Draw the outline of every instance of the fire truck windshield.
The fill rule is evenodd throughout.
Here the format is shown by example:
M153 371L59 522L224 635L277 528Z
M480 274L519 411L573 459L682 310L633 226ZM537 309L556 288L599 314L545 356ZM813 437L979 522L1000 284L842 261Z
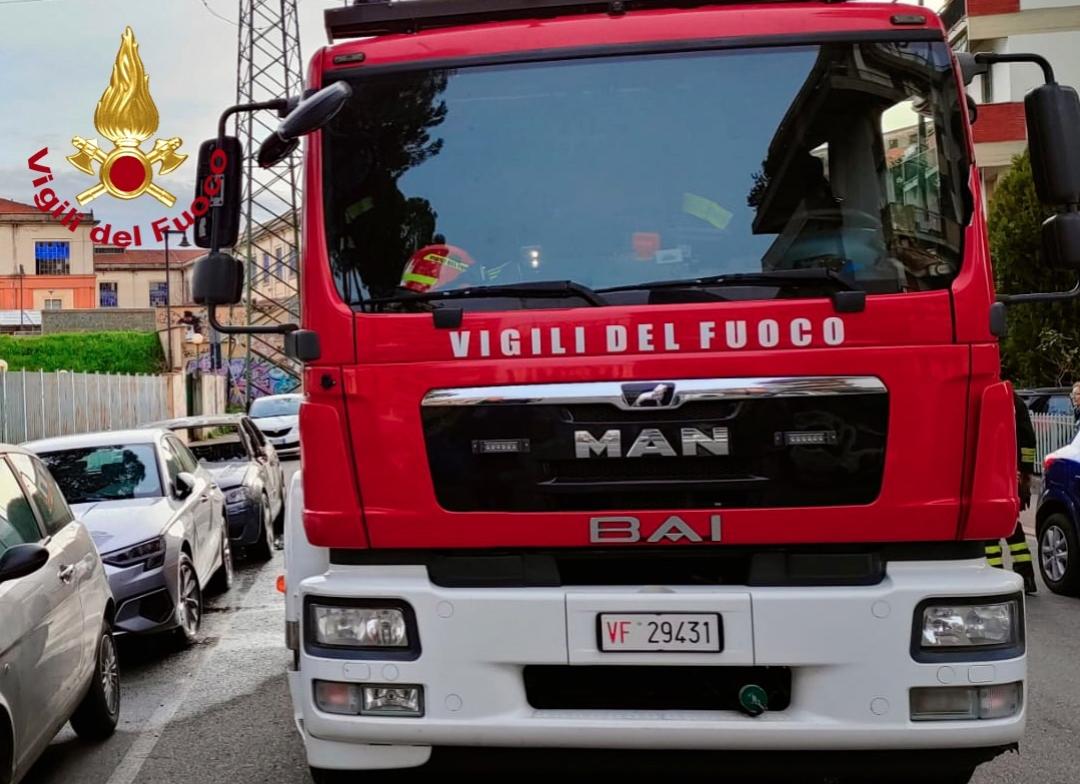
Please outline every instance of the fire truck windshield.
M329 259L341 297L351 305L408 294L553 281L573 281L595 291L618 290L619 302L645 301L657 283L700 279L697 290L719 275L825 269L873 295L948 288L962 262L962 228L968 220L967 165L959 94L945 43L888 41L593 57L580 59L416 70L361 68L348 75L355 96L323 133L326 228ZM812 295L814 286L769 285L764 274L753 285L718 288L724 299ZM476 302L454 298L466 307L519 307L518 301ZM566 305L585 305L568 289ZM560 306L548 295L541 306Z

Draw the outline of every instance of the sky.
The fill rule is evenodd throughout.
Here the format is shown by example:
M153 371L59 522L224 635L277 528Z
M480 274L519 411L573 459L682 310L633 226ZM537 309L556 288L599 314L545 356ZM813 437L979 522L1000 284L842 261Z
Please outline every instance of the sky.
M133 28L160 118L157 138L181 137L188 160L168 176L156 175L154 181L178 197L176 205L169 209L147 195L128 202L104 195L86 206L119 231L140 223L146 229L152 220L179 215L194 196L194 173L199 142L216 134L217 115L235 100L238 0L0 0L0 196L30 203L35 193L27 160L42 148L49 148L44 160L53 170L55 192L70 200L98 180L75 169L64 158L74 152L70 139L77 135L112 147L94 128L93 111L107 84L125 26ZM324 8L341 5L344 0L298 0L301 46L305 63L326 40L323 22ZM142 146L151 150L153 138ZM154 245L144 236L144 246Z
M157 138L181 137L188 159L171 174L153 180L178 198L172 209L147 196L125 202L105 195L86 205L98 219L109 221L117 230L137 223L147 227L152 220L178 215L194 196L194 173L200 141L216 134L217 116L236 96L237 0L0 0L0 196L31 204L35 191L27 159L43 147L49 147L45 162L52 168L57 194L70 199L98 181L72 167L64 158L74 152L71 137L96 138L108 150L112 146L93 127L94 106L107 86L125 25L133 28L160 117ZM326 41L322 18L324 8L342 5L342 0L298 0L302 56L306 62ZM145 152L151 150L153 139L142 145Z

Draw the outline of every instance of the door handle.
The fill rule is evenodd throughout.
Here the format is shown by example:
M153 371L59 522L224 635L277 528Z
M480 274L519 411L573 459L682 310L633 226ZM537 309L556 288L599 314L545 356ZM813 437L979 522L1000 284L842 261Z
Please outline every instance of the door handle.
M74 576L75 570L75 565L70 565L59 568L58 575L61 582L65 584L70 584Z

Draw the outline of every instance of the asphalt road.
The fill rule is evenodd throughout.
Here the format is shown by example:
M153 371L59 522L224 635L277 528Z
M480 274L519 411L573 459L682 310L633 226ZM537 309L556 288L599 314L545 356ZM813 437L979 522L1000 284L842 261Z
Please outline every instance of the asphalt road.
M182 652L165 643L122 646L123 708L118 734L96 747L79 741L65 728L24 781L32 784L309 784L302 746L291 723L291 709L284 673L289 657L283 646L282 599L273 586L282 566L280 553L271 563L259 566L241 565L233 590L210 601L200 644ZM1021 753L1004 756L980 769L974 780L979 784L1072 784L1080 778L1080 646L1080 600L1063 599L1043 590L1028 602L1030 673L1029 723Z

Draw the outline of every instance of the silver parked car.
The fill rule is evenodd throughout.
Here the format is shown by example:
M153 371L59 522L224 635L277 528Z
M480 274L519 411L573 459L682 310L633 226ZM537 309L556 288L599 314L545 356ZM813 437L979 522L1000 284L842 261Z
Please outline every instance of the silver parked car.
M232 554L224 516L224 497L197 459L174 434L160 428L67 436L31 442L24 445L44 460L77 515L84 521L101 552L117 607L115 625L119 632L142 633L176 630L181 642L194 642L203 617L203 593L208 587L226 590L233 579Z
M298 457L300 446L299 423L299 408L305 396L299 394L283 394L260 397L252 402L248 414L266 438L275 448L282 459Z
M104 568L89 533L74 516L53 478L38 458L16 447L0 445L0 783L16 784L68 719L79 736L90 741L104 739L116 729L120 706L120 683L112 626L114 605Z
M247 548L247 552L257 560L266 561L272 557L272 542L284 516L284 482L282 468L274 447L268 444L250 418L240 414L180 418L147 425L168 429L180 437L225 494L226 516L233 545Z

